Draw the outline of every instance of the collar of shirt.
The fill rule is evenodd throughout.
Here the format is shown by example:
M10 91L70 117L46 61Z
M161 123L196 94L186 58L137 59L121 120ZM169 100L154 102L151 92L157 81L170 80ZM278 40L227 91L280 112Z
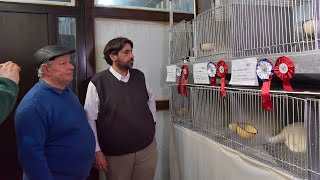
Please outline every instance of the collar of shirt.
M63 90L56 88L52 86L51 86L44 81L45 80L39 79L40 86L44 86L49 89L59 94L61 94L65 91L67 91L68 93L69 89L67 88L66 88Z
M127 83L130 77L130 71L128 70L127 76L124 77L113 69L112 66L111 66L109 70L119 81L122 81Z

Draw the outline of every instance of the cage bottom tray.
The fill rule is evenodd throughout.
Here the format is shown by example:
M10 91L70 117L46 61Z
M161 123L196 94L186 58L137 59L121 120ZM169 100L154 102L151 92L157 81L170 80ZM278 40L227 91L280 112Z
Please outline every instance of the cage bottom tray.
M285 145L281 143L277 144L260 144L254 145L247 143L243 143L249 141L239 141L239 138L236 137L234 132L232 132L228 129L222 130L218 130L210 131L197 126L193 125L191 121L174 118L173 123L177 124L184 127L194 131L219 143L223 145L231 148L247 156L265 164L269 166L289 174L297 178L302 179L307 179L306 162L307 157L305 153L298 153L290 151Z

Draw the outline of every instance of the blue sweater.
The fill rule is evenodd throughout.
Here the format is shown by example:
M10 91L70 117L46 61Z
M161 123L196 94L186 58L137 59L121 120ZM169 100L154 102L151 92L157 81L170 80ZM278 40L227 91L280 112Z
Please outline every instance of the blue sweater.
M28 92L19 105L16 111L15 118L15 122L17 142L18 146L19 160L27 177L32 180L83 180L87 178L93 163L95 148L95 141L93 133L88 123L84 109L79 102L77 97L69 89L61 90L57 89L46 84L43 80L39 80L39 82Z

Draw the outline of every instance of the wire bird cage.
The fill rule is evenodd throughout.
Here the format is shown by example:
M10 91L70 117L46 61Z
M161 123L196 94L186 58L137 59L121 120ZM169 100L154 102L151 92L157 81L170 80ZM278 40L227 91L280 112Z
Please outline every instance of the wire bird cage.
M283 93L272 93L271 96L274 108L274 111L264 111L261 106L261 97L258 91L235 90L227 89L227 98L223 100L220 94L220 89L216 87L208 87L188 86L189 97L177 93L177 86L170 86L171 97L170 102L171 109L170 114L172 122L202 134L221 144L238 151L245 155L257 160L270 166L290 174L296 178L303 179L320 179L320 163L319 139L320 133L319 129L320 103L319 99L313 99L293 97Z
M186 22L184 21L174 26L171 31L172 36L170 54L170 63L175 64L181 62L185 62L186 59L192 62L211 61L217 61L221 59L228 60L245 57L267 55L295 53L314 51L319 49L320 29L320 2L317 0L223 0L216 0L214 8L198 15L194 20Z
M172 27L171 35L173 38L173 42L171 47L172 51L170 51L170 57L174 60L170 62L172 63L177 63L185 61L183 60L188 60L189 58L194 56L193 52L195 52L188 49L193 46L193 41L192 26L191 22L183 21L181 21L181 22Z
M222 99L220 92L220 87L200 86L190 84L187 86L188 98L178 93L176 85L170 85L170 113L172 122L200 133L222 144L270 166L290 174L299 179L320 179L320 100L316 98L315 93L301 96L296 93L289 95L284 92L271 92L271 98L273 107L273 111L263 111L261 104L261 91L253 89L249 90L233 88L226 88L226 99ZM290 57L295 65L295 77L298 84L302 82L307 83L311 81L320 82L320 52L319 48L320 38L320 0L216 0L213 9L200 14L193 20L180 22L171 29L170 48L170 64L180 64L188 62L194 63L224 60L229 64L232 60L248 57L267 58L274 62L275 58L284 55ZM191 67L189 82L193 79Z

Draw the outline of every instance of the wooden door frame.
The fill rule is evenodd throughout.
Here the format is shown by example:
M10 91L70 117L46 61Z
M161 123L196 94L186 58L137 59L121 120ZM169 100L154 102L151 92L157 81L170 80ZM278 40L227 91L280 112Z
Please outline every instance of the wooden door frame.
M84 10L84 0L77 0L75 7L61 6L53 5L31 4L18 3L0 2L0 12L9 12L24 13L47 14L48 18L48 44L56 44L58 41L58 29L59 17L72 17L76 19L76 44L78 65L77 67L78 71L77 76L77 85L78 95L80 99L84 100L85 94L80 90L84 89L83 86L84 86L82 82L87 79L87 74L86 70L87 60L85 53L85 43L84 39L85 35Z

